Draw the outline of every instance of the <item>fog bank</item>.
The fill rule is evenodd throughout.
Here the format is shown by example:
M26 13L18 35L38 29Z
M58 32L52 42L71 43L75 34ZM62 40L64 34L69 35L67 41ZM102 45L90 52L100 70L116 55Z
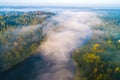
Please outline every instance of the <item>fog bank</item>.
M41 44L37 50L39 52L44 56L45 60L51 63L52 63L52 65L48 65L43 73L43 74L38 75L37 80L73 80L74 76L74 64L71 57L71 53L77 48L83 45L85 42L89 40L92 35L92 32L91 27L95 26L96 25L100 24L100 22L99 18L98 18L96 13L90 12L79 12L65 11L58 14L51 19L49 20L47 25L43 27L43 33L46 37L44 42ZM42 64L38 64L36 65L40 65Z

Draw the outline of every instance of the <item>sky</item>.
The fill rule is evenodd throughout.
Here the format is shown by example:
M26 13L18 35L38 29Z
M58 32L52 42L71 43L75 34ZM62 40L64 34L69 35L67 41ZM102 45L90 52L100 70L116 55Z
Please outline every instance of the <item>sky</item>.
M0 6L69 6L84 7L91 7L89 6L93 7L97 6L100 7L98 6L111 7L120 7L120 0L0 0Z

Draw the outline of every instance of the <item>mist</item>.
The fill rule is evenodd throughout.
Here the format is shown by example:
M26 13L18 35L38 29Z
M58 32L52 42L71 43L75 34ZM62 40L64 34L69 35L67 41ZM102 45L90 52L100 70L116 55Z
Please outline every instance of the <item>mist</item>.
M50 64L44 67L44 69L43 74L39 73L39 70L36 69L37 72L38 70L38 75L36 79L37 80L73 80L75 73L75 66L71 56L72 56L72 52L77 48L85 44L92 36L93 32L91 28L96 25L100 24L101 22L96 13L90 12L86 12L88 11L82 12L64 11L60 13L59 13L51 19L48 22L46 26L44 26L42 32L44 36L45 34L45 39L42 44L38 47L37 52L41 54L48 63L45 64ZM36 64L36 66L39 65L41 64Z
M34 69L29 76L29 80L72 80L74 79L75 71L76 67L74 62L72 59L72 54L74 50L82 46L88 42L91 38L94 33L101 33L102 35L102 32L98 31L93 31L93 29L92 28L98 25L102 22L99 18L97 13L88 11L71 11L63 10L60 12L56 13L56 15L55 15L49 19L48 19L43 23L39 25L33 26L25 26L18 28L17 28L12 31L9 30L4 33L6 34L10 34L10 37L8 37L9 44L5 43L7 44L2 45L4 52L5 53L10 50L16 49L16 51L19 50L19 46L28 46L26 47L31 49L32 42L40 46L36 47L38 48L32 53L39 53L34 55L36 55L41 57L42 55L43 61L40 65L41 61L34 62L32 65L36 65ZM41 36L44 36L42 43L41 41ZM23 51L23 56L20 56L20 58L23 58L24 57L24 53ZM8 63L13 61L8 60ZM42 70L41 67L44 67ZM41 44L39 44L40 42L41 42ZM23 50L25 49L24 47Z

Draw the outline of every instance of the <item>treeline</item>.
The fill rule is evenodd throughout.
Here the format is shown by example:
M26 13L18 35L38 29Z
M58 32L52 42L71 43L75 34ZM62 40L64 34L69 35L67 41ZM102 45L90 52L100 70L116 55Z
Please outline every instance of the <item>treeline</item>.
M116 25L113 21L117 21L119 20L114 20L114 18L111 23L111 20L106 20L106 18L102 18L104 22L104 24L99 25L93 28L93 31L94 33L91 40L86 44L84 45L86 46L81 47L74 52L73 57L73 58L75 61L77 68L75 79L76 80L120 80L120 42L120 38L119 33L120 35L119 29L120 29L118 25Z
M107 43L103 45L104 44L98 43L92 43L90 42L83 47L75 51L73 57L77 64L78 68L77 70L78 70L76 74L77 74L75 78L75 80L81 80L79 79L84 80L119 80L120 78L120 64L119 60L120 56L119 55L120 49L120 45L119 43L119 47L111 43L109 45L109 40L107 45Z
M23 60L27 57L30 56L41 43L43 38L41 28L36 29L38 30L31 30L24 34L25 33L21 34L23 33L17 35L13 35L14 32L10 32L4 33L4 34L0 36L2 40L0 42L1 42L0 45L0 52L1 50L0 54L0 58L1 62L0 65L0 69L1 71L9 68ZM6 33L6 37L5 35Z
M26 13L22 12L6 12L1 14L1 17L2 15L0 23L4 24L0 26L1 30L0 31L0 71L3 71L8 69L20 62L27 58L28 57L32 54L34 53L34 52L37 48L42 42L44 38L44 36L42 34L42 29L45 24L43 22L49 18L53 15L52 13L36 12L30 12ZM33 22L36 26L32 26ZM11 22L12 20L14 23L14 24ZM28 24L27 25L27 26L24 25Z
M6 30L11 27L15 27L24 26L32 25L41 24L44 20L45 22L46 18L48 18L53 15L55 15L53 13L45 12L36 11L30 12L17 12L13 11L11 12L0 12L0 32L2 30Z

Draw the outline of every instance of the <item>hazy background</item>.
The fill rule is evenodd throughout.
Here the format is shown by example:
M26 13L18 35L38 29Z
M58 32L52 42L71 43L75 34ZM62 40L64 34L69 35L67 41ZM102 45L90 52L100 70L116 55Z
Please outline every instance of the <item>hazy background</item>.
M120 0L1 0L0 2L0 6L70 6L74 7L72 6L77 7L116 7L114 8L118 7L116 8L120 7Z

